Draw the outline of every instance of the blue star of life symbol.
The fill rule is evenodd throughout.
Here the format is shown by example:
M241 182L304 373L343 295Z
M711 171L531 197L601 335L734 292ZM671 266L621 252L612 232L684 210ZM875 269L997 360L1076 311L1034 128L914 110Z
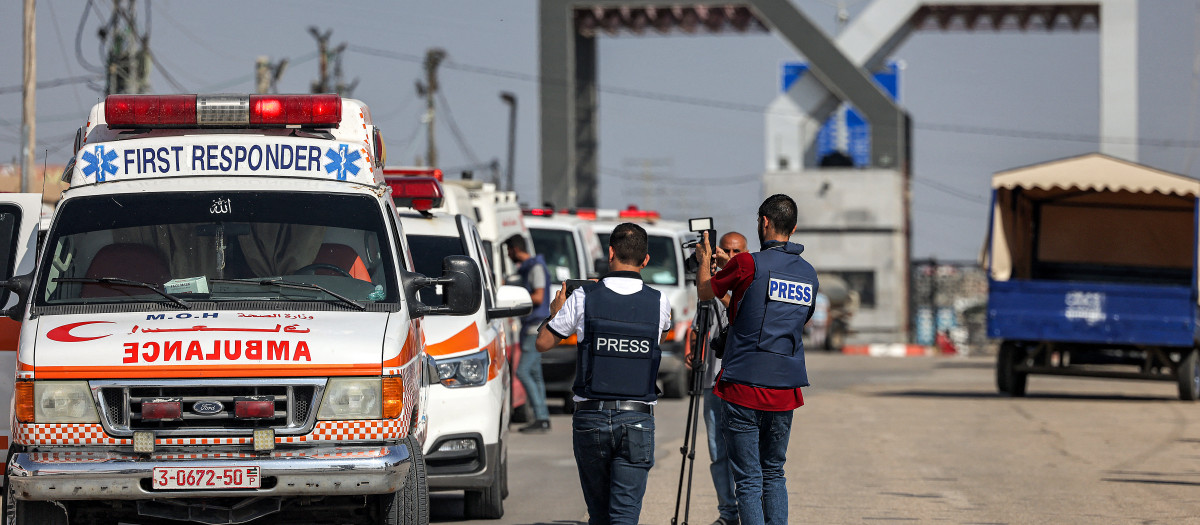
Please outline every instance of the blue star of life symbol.
M95 178L97 182L104 182L109 175L115 175L117 171L117 167L113 162L119 155L113 150L106 151L105 145L96 145L94 148L94 153L85 151L81 157L89 165L81 169L82 173L86 176Z
M353 151L349 151L349 146L345 144L340 144L337 151L331 148L327 150L325 155L330 161L325 167L326 172L330 174L337 173L338 180L346 180L348 176L356 176L360 169L356 162L363 157L358 150Z

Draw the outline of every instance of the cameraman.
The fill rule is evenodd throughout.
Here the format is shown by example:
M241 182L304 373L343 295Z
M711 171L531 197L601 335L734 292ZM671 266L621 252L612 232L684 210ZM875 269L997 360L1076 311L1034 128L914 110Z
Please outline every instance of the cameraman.
M577 289L567 298L565 282L550 306L550 316L539 330L536 344L538 351L545 352L572 333L578 336L577 374L573 387L576 409L573 418L573 448L591 524L637 524L650 470L654 462L654 428L653 407L657 399L656 381L660 358L659 343L671 326L671 306L663 294L643 284L639 271L649 262L646 231L636 224L622 223L614 229L609 240L609 272L601 281Z
M804 405L800 387L808 386L802 339L804 325L812 314L812 306L819 285L814 267L800 256L804 246L787 241L796 228L797 208L795 201L786 195L776 194L766 199L758 209L758 234L763 247L760 251L729 256L719 249L716 258L724 268L713 277L706 262L711 256L707 233L697 246L698 274L698 297L702 302L733 292L728 311L731 324L725 345L722 367L714 389L716 395L725 401L725 424L723 430L734 476L739 514L743 525L786 525L788 509L784 464L794 409Z

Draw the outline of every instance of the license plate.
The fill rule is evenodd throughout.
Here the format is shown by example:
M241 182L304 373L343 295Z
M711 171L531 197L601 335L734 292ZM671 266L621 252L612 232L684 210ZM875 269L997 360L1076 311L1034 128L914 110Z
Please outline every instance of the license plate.
M153 469L153 489L215 490L230 489L260 488L261 480L259 467L255 466L237 467L196 468L186 467L159 467Z

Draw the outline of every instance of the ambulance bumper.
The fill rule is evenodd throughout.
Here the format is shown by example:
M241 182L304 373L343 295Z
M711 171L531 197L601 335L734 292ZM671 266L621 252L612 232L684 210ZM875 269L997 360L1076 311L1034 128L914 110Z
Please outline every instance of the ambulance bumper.
M16 499L40 501L59 500L136 499L326 495L359 495L392 493L401 490L411 464L412 454L404 444L381 446L334 447L315 449L278 451L264 455L234 453L228 454L155 454L148 457L100 451L14 453L8 464L8 479ZM198 490L153 490L151 478L155 467L220 468L258 466L262 477L261 489ZM194 459L172 459L181 456L202 456Z

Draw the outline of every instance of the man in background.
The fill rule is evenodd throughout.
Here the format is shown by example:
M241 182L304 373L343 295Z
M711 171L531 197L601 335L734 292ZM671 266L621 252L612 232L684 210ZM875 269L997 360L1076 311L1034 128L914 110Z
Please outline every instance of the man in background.
M516 374L527 394L527 402L533 412L534 421L518 430L523 433L546 432L550 429L548 409L546 403L546 393L542 370L541 357L535 346L538 328L543 320L549 315L549 301L545 300L549 277L546 265L541 255L534 256L530 254L524 238L516 235L507 242L508 257L518 265L517 273L520 280L519 284L529 292L533 306L531 313L522 318L520 341L521 353Z

